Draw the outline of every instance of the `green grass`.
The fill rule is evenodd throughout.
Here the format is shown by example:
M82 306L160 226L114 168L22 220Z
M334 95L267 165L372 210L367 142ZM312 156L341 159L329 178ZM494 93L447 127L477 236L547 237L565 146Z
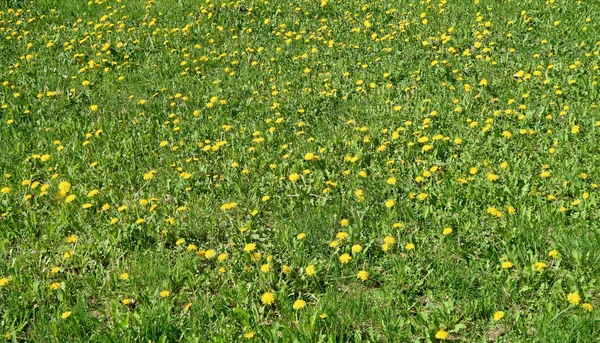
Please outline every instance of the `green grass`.
M600 231L598 211L600 165L600 3L593 1L303 1L89 1L10 1L0 4L0 328L10 342L238 342L433 342L444 340L462 342L594 342L600 337ZM276 297L270 306L260 299L267 291ZM296 300L305 300L305 308L293 308ZM352 257L346 264L339 259L345 253Z

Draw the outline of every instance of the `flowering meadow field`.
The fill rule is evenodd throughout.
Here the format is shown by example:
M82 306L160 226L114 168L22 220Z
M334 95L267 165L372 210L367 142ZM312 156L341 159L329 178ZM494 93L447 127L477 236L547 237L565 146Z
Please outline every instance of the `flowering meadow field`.
M0 341L27 342L598 342L600 331L600 1L552 0L285 0L84 0L3 0L0 7Z

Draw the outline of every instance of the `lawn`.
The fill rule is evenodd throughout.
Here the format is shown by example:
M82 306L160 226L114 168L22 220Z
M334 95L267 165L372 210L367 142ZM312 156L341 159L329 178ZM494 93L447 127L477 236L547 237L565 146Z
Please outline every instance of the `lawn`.
M26 342L595 342L600 336L600 1L550 0L409 0L377 1L355 0L224 1L162 0L5 0L0 5L0 341Z

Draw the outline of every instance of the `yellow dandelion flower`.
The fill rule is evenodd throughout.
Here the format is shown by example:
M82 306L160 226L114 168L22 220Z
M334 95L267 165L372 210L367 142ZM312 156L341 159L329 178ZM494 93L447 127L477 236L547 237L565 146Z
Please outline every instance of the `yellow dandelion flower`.
M297 311L305 307L306 306L306 302L300 298L293 303L293 309Z
M347 253L345 253L340 256L339 255L339 260L342 264L346 264L353 258Z
M349 236L347 232L341 231L336 234L336 238L342 240L342 239L346 239Z
M58 189L60 192L69 193L70 190L71 192L71 185L69 182L65 181L62 182L58 184Z
M492 173L488 173L487 176L487 180L493 182L493 181L497 181L499 177L498 175Z
M305 269L305 271L306 275L311 276L315 274L315 265L313 264L309 264Z
M282 272L287 275L289 275L290 274L292 270L289 266L285 265L283 265L282 268Z
M69 243L73 243L77 242L77 238L75 234L73 234L71 235L66 238L66 242Z
M249 243L245 245L243 249L246 252L251 252L255 250L256 248L256 244L254 243Z
M447 339L449 334L445 331L444 330L440 330L436 332L435 337L437 339L441 340L445 340Z
M216 251L212 249L207 249L204 255L204 257L207 259L211 259L215 257L216 255Z
M272 305L275 301L276 298L274 294L270 292L265 292L261 297L261 302L265 305Z
M568 302L573 305L577 305L580 303L581 299L580 295L577 293L569 293L567 297Z

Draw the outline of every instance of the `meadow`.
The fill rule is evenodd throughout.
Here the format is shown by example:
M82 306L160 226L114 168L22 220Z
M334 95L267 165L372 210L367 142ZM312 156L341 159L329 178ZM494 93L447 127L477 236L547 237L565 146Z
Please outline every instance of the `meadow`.
M287 0L93 0L3 0L0 9L0 341L29 342L597 342L600 336L600 85L600 1L552 0Z

